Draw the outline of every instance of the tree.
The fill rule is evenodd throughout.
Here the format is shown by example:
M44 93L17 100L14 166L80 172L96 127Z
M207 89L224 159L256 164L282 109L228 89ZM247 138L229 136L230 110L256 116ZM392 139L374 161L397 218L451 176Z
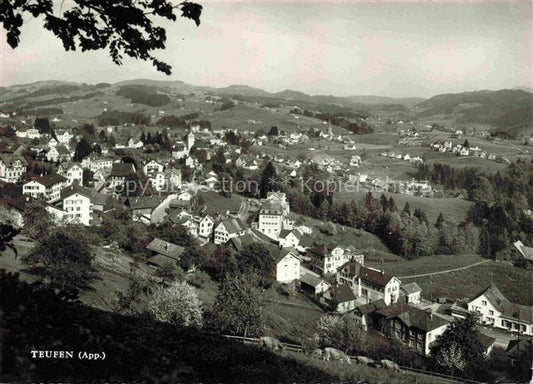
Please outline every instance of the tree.
M23 234L34 240L42 239L44 237L53 229L53 224L49 214L42 202L37 200L33 200L25 205L23 213L23 220L24 224L22 230Z
M166 322L180 326L191 326L202 327L203 323L203 316L202 303L199 298L195 288L184 282L174 282L169 288L162 288L154 292L148 304L149 311L156 320Z
M275 265L268 249L262 244L254 243L243 248L237 257L238 265L241 273L247 275L256 275L258 278L258 284L263 287L267 287L271 285L274 280Z
M270 160L266 165L261 174L259 187L260 193L260 198L265 198L268 192L274 191L279 188L278 184L278 180L275 166L274 166Z
M27 255L23 256L22 260L23 264L33 267L35 271L41 274L53 284L62 288L68 287L85 288L92 279L93 275L92 261L94 257L90 248L87 243L80 238L75 237L63 230L56 230L55 232L40 239L36 247Z
M202 6L192 2L184 1L175 5L166 0L150 0L138 2L129 0L120 2L100 0L94 1L72 0L69 9L63 10L61 5L54 5L54 0L41 0L37 2L21 1L3 1L0 6L0 19L6 32L8 44L14 49L19 45L22 25L30 17L44 19L44 28L52 32L61 40L66 51L81 49L81 51L108 49L112 60L116 65L122 65L123 55L152 62L156 69L168 75L171 75L171 66L153 56L151 51L165 48L166 38L166 30L162 27L154 25L153 19L157 16L173 21L177 19L175 9L181 10L181 16L195 21L196 25L200 24Z
M348 353L352 351L359 351L365 349L362 344L364 340L364 336L360 324L358 324L353 316L347 315L342 317L331 315L324 315L318 319L315 328L317 330L315 334L319 342L319 346L324 347L334 347Z
M474 377L479 374L482 374L486 365L485 356L485 351L481 341L479 332L476 327L476 318L471 314L467 314L465 319L456 319L435 341L430 348L432 357L437 366L449 373L463 375L470 377Z
M435 225L436 228L439 229L441 228L444 221L444 218L442 212L440 212L437 218Z
M90 155L93 151L92 147L91 146L85 138L82 138L77 144L75 149L74 160L75 161L80 162L86 157Z
M265 300L264 293L255 287L248 277L242 276L225 280L218 292L213 308L213 327L222 333L228 333L233 335L254 336L260 336L264 330L266 325L266 317L264 309L265 305Z
M467 148L471 147L470 146L469 142L466 138L463 144L463 147Z
M410 216L411 214L410 207L408 202L406 202L403 209L402 213L407 215Z
M270 136L277 136L279 135L279 131L278 127L274 126L273 125L270 129L269 133L267 134Z
M156 276L161 278L163 283L167 282L171 282L176 280L177 270L175 263L171 262L168 262L156 268Z

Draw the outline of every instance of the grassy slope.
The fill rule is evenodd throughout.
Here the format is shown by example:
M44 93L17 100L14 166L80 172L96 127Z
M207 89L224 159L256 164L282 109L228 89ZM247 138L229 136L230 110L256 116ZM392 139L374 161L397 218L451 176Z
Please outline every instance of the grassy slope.
M386 272L394 274L396 276L407 276L442 271L463 267L469 265L486 260L477 255L438 255L436 256L429 256L409 261L403 260L397 261L389 260L384 262L384 268ZM380 267L380 261L371 261L366 264L373 267Z
M533 284L531 271L524 270L494 262L490 262L464 270L450 273L435 275L430 278L426 277L406 279L401 280L405 283L415 281L423 290L423 295L428 298L432 295L433 298L445 296L451 298L471 298L485 288L492 282L499 287L503 294L511 301L525 305L533 305Z

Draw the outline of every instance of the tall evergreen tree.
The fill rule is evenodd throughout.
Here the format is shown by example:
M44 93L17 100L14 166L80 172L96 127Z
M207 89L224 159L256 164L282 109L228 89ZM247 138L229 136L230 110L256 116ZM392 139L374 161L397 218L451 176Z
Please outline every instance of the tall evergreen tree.
M261 174L259 189L261 198L265 198L268 192L275 191L279 190L279 182L277 176L276 168L270 160L266 165Z

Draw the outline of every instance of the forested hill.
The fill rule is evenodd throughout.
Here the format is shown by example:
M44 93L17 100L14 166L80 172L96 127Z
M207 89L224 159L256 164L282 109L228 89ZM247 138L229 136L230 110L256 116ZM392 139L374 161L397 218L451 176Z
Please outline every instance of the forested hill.
M516 90L480 91L438 95L416 105L415 109L420 117L426 117L434 115L454 115L460 122L489 124L500 130L516 135L533 127L533 94L527 91L514 89Z

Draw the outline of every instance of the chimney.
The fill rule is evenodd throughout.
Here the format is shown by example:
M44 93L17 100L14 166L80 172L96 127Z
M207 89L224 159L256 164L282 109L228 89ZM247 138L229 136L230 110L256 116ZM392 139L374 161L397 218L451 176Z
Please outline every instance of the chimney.
M431 309L427 309L426 312L429 318L429 320L432 320L433 316L433 311L432 313Z

